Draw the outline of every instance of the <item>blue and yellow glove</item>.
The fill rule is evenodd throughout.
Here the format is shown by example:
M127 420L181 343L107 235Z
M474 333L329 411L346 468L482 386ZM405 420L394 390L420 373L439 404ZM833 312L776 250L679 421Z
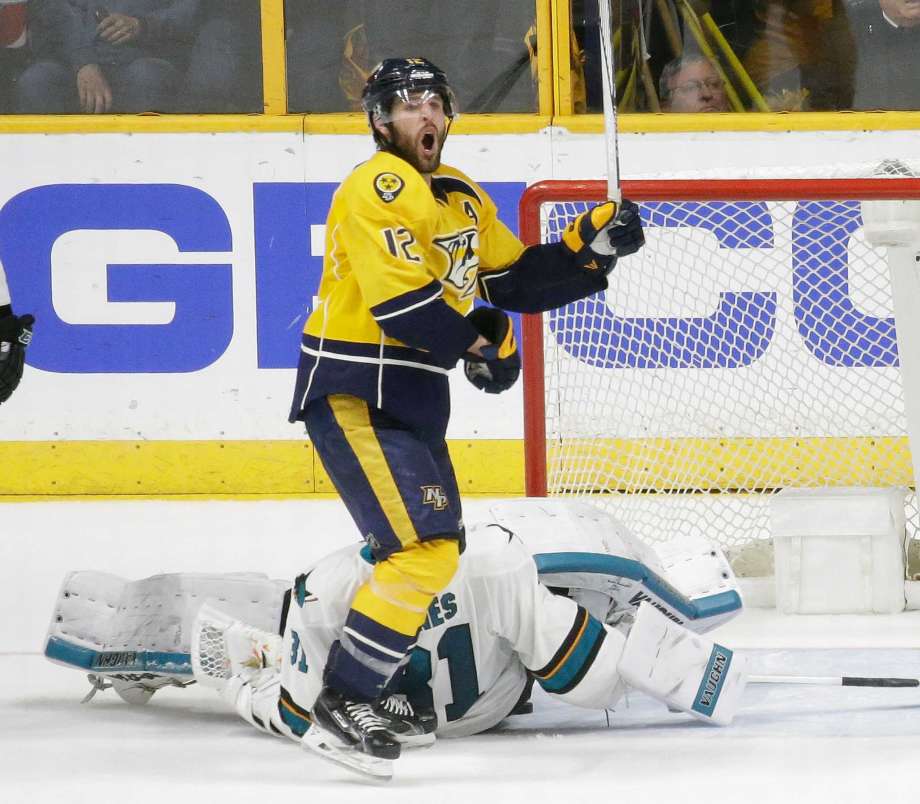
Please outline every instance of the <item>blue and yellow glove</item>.
M473 385L487 393L500 393L512 387L520 375L521 367L521 360L513 330L513 322L507 314L497 308L481 307L472 311L467 318L481 335L491 343L481 348L482 357L468 353L464 355L464 369L466 377Z
M645 243L638 206L633 202L624 198L619 206L611 200L593 207L572 220L562 235L562 241L574 257L579 267L591 273L608 274L618 258L637 252Z

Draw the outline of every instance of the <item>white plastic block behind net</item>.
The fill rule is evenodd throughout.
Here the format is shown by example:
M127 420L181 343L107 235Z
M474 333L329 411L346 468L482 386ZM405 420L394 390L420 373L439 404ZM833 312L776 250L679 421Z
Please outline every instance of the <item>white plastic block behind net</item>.
M653 543L692 531L719 541L743 565L743 550L768 540L768 496L784 487L912 485L912 476L885 250L869 247L861 233L860 201L716 201L640 202L648 246L615 266L607 292L544 315L548 493L593 496L591 500L618 516L641 537ZM590 203L545 203L540 210L543 240L557 240L564 226ZM917 509L912 496L907 511L910 534L917 532Z

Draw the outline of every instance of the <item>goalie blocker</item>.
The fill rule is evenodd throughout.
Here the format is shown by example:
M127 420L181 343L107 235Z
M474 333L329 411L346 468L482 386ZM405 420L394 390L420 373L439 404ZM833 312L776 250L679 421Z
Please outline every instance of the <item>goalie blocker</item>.
M746 682L746 661L724 646L712 642L671 621L662 613L646 603L641 603L617 666L621 679L628 685L666 702L670 708L686 712L703 721L719 725L729 725L737 711Z

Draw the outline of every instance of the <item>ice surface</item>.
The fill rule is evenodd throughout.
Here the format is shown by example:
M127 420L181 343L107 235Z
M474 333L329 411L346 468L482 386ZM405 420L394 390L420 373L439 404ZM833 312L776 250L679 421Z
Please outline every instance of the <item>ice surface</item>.
M3 504L0 560L0 802L279 802L401 802L544 802L584 804L621 801L676 802L917 802L916 769L920 755L920 690L771 686L749 686L743 710L729 729L707 727L635 693L609 714L572 708L537 693L534 715L509 719L501 730L471 738L439 741L431 750L406 753L397 763L395 780L384 786L368 783L299 749L295 744L260 734L225 709L213 692L195 687L159 691L147 706L132 708L108 690L81 706L88 685L80 672L49 663L39 655L54 597L66 570L93 569L135 578L161 572L250 570L282 578L327 551L357 538L345 511L336 500L224 502L60 502ZM920 676L920 611L888 617L784 617L768 610L751 610L719 632L719 640L748 654L757 673ZM468 522L484 516L490 501L470 500L465 511Z

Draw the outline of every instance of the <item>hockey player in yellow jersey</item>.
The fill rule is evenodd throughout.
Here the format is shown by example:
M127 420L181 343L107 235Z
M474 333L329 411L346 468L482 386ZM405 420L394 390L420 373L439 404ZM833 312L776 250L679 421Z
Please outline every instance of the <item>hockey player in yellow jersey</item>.
M319 749L326 744L387 760L399 757L400 743L381 704L388 684L413 647L431 601L452 580L464 542L460 497L445 440L450 407L448 373L462 358L468 380L490 394L511 388L520 373L520 359L508 311L546 311L607 288L607 275L618 257L636 252L644 243L637 207L630 202L600 204L575 220L558 243L526 247L498 218L495 205L482 188L460 171L440 163L441 150L458 106L445 74L427 59L386 59L370 74L362 97L378 152L349 175L335 193L327 221L324 263L317 304L305 327L290 421L303 420L315 449L376 560L372 577L355 593L341 637L332 645L324 674L324 686L313 707L312 738ZM431 730L433 721L420 717L418 728ZM491 305L473 309L476 297Z

